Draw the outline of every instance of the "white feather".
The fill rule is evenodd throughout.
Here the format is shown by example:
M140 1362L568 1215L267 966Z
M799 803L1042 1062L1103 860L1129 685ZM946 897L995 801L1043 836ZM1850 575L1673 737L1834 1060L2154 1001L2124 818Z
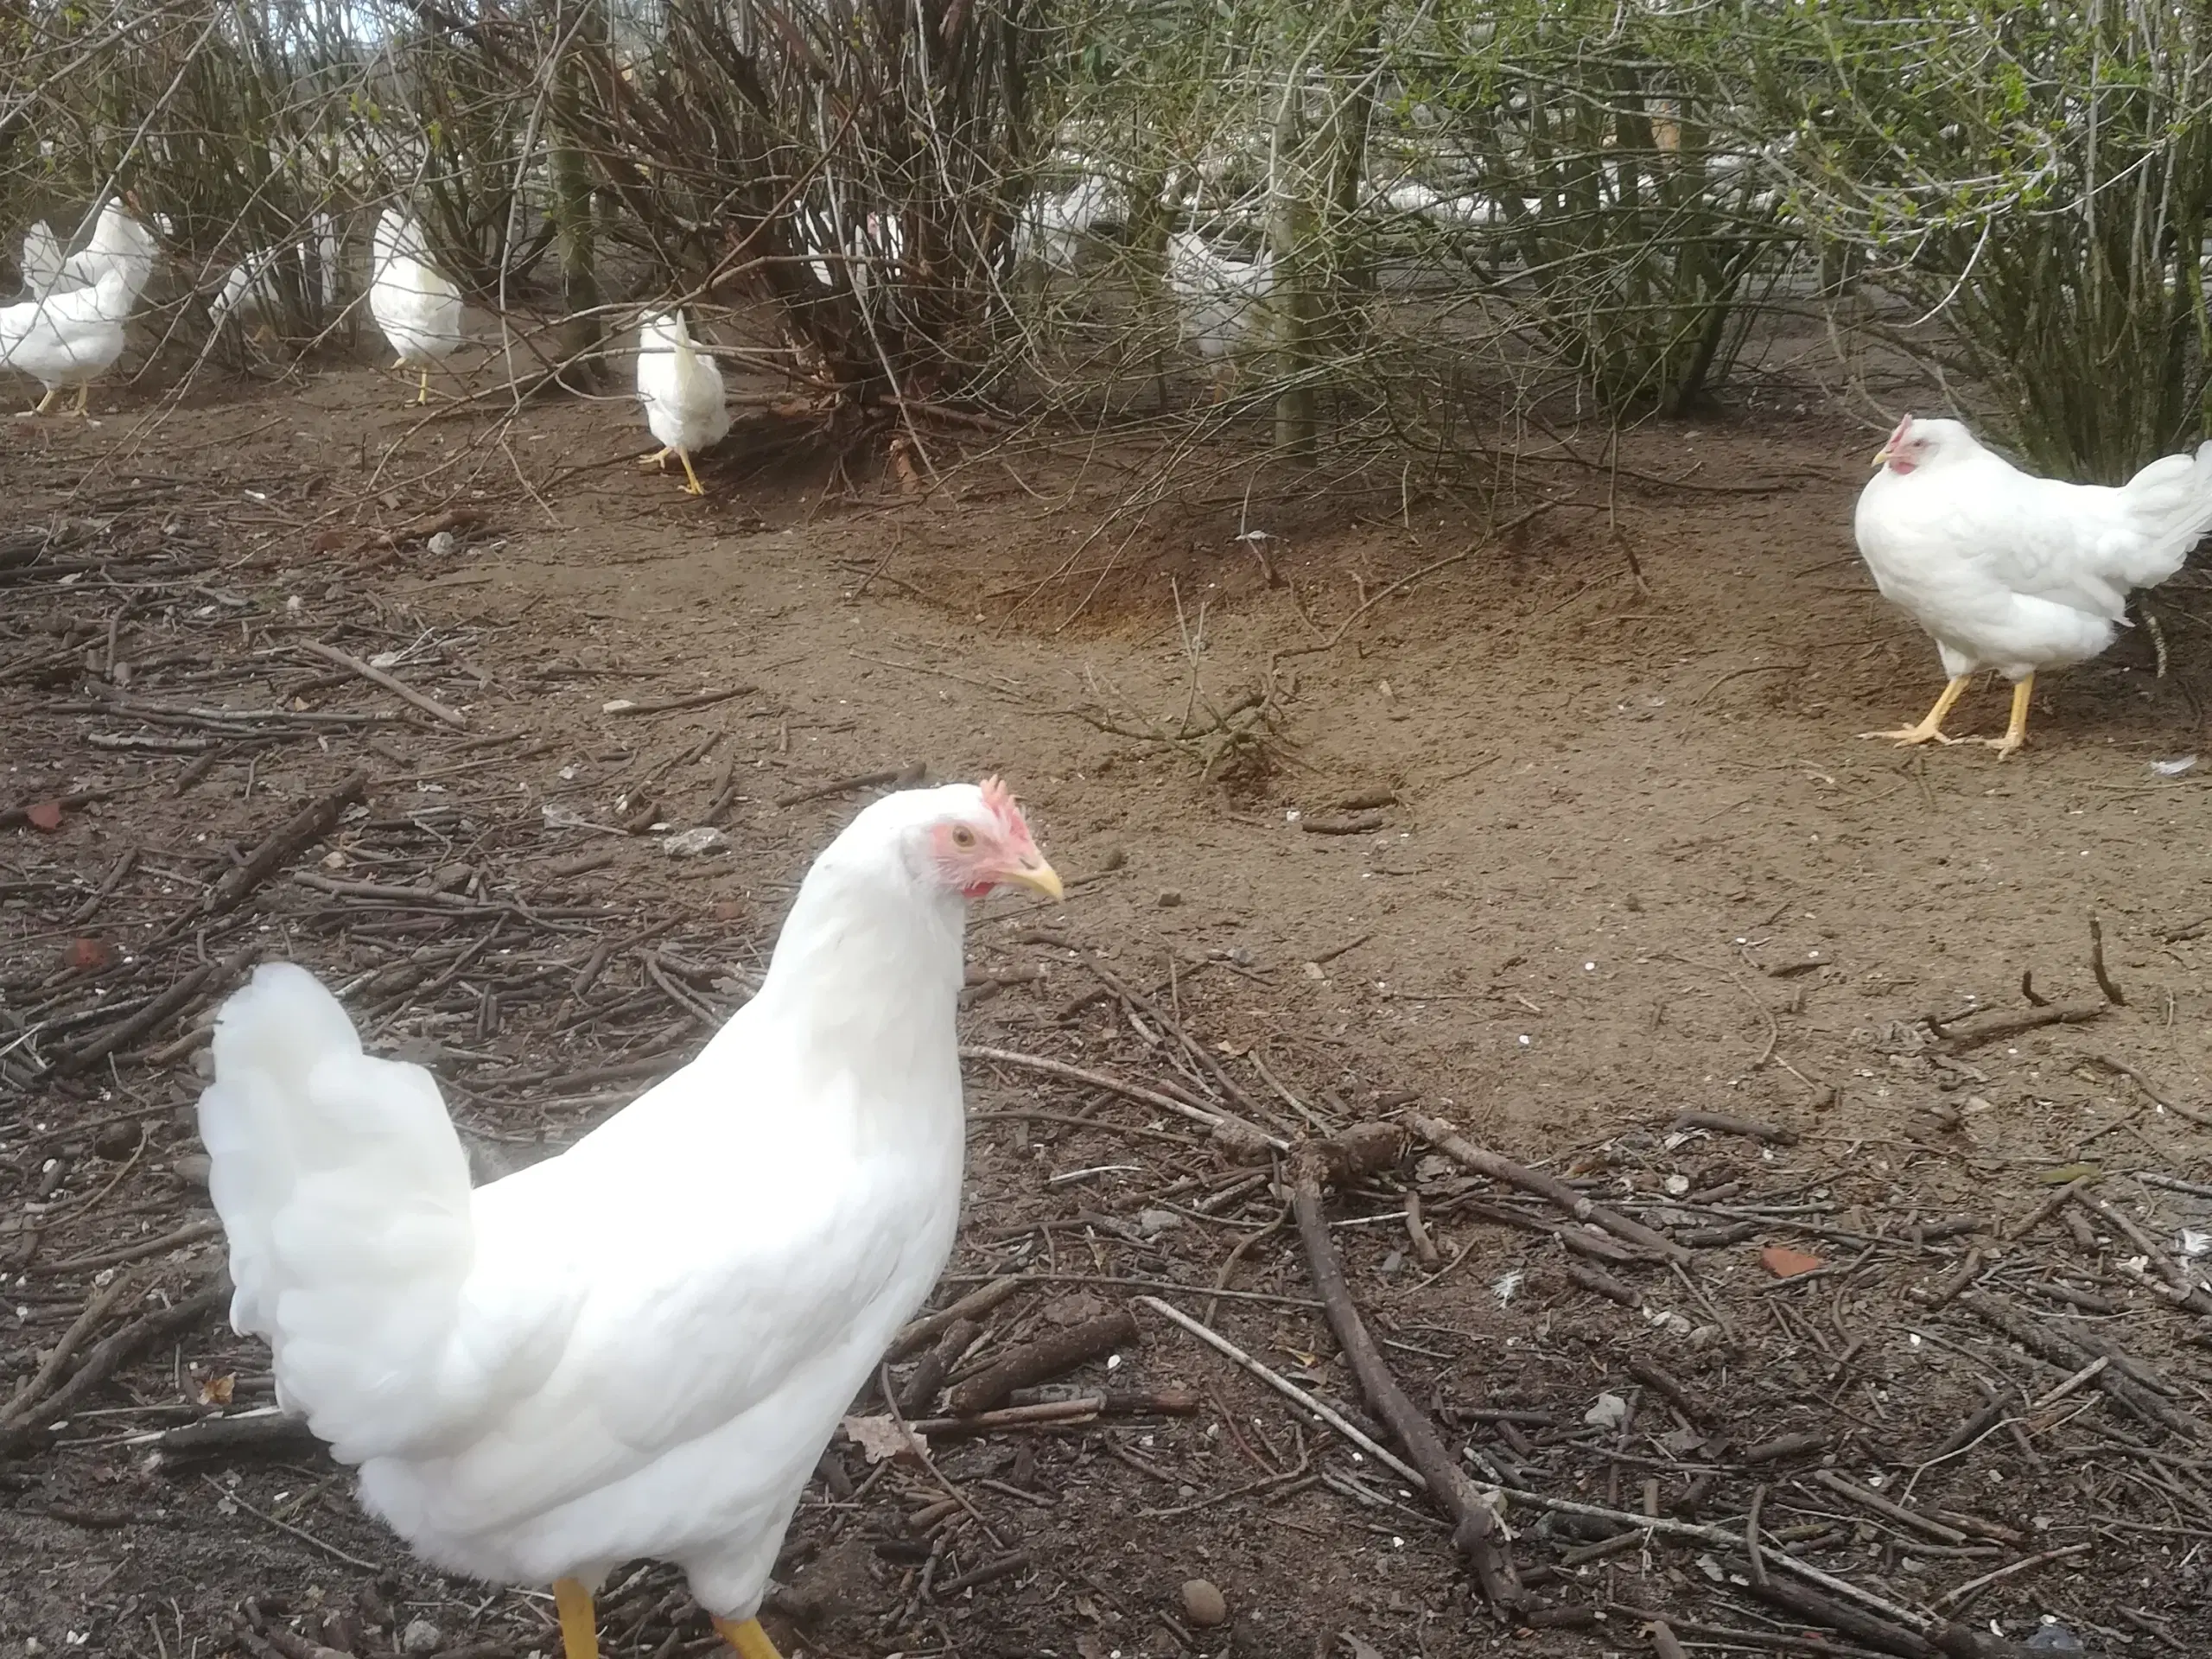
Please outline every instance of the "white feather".
M105 204L86 247L65 260L49 292L62 293L92 287L111 270L123 276L127 309L134 308L147 285L158 256L158 245L152 232L132 217L119 197Z
M46 220L35 221L25 234L20 263L25 297L36 299L51 294L60 282L64 259L59 242Z
M241 321L268 320L282 310L281 292L276 273L286 250L272 248L254 251L231 268L209 308L211 321L219 327L233 315ZM300 264L302 294L319 295L324 306L336 302L339 247L334 219L319 212L309 218L310 236L290 245L289 251Z
M397 358L410 366L426 368L452 354L462 342L463 307L459 289L433 265L418 224L399 208L388 207L380 216L373 237L370 300L372 312Z
M689 455L710 448L728 435L732 422L719 369L713 357L698 352L688 334L681 309L664 313L647 313L641 320L637 368L638 394L654 437L667 448Z
M842 1413L942 1268L956 1226L964 1138L955 1025L965 906L933 864L945 819L988 826L992 804L973 785L895 793L866 809L817 861L801 887L760 990L692 1062L561 1155L470 1192L462 1152L427 1071L366 1056L337 1001L299 968L266 965L222 1009L200 1121L212 1160L211 1192L230 1238L236 1324L270 1339L282 1397L359 1471L364 1500L433 1563L500 1582L595 1581L618 1563L648 1555L679 1563L702 1605L726 1619L751 1616L800 1491Z
M1238 261L1217 252L1194 231L1171 233L1166 248L1167 278L1180 310L1184 334L1208 359L1226 357L1237 350L1264 321L1265 303L1273 288L1272 259L1265 251L1253 262Z
M1986 449L1958 421L1908 418L1893 438L1910 469L1885 464L1861 491L1854 522L1859 549L1882 593L1906 611L1936 639L1948 676L1994 668L2016 682L2037 671L2077 664L2103 652L2124 622L2128 593L2166 580L2212 525L2212 444L2151 463L2123 486L2084 486L2031 476Z

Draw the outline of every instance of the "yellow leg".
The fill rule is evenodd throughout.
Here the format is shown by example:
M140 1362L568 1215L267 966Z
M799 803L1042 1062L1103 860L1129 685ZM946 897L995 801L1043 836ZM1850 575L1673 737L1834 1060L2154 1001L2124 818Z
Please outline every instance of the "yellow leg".
M89 382L78 387L77 403L74 413L80 417L88 417Z
M395 363L395 372L404 372L408 365L406 359L403 357L397 359Z
M757 1619L748 1619L741 1624L716 1618L713 1621L716 1630L742 1659L781 1659L780 1656Z
M2007 730L2001 738L1972 740L1997 750L2000 760L2024 745L2034 679L2031 672L2014 684Z
M416 401L416 406L426 404L429 402L428 368L421 369L418 394Z
M570 1578L556 1580L553 1588L566 1659L598 1659L599 1653L591 1592L580 1582Z
M35 415L43 415L48 410L60 393L60 387L48 389L32 412Z
M673 452L670 448L664 447L654 453L640 457L638 465L641 470L656 470L665 473L665 460Z
M1861 733L1860 737L1891 739L1902 746L1934 741L1948 744L1956 741L1943 735L1941 730L1942 722L1970 683L1970 676L1960 676L1950 680L1927 715L1916 726L1897 729Z
M683 467L688 480L687 492L695 496L702 496L704 492L693 468L688 452L679 449L676 453Z

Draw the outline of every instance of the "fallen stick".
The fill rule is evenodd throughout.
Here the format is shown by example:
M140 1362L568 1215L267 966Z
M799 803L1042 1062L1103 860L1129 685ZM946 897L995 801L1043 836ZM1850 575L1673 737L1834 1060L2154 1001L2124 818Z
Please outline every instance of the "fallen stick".
M160 1452L178 1453L251 1450L290 1451L318 1443L307 1421L276 1408L232 1415L210 1417L133 1438L128 1444L149 1446Z
M1064 1329L1009 1351L983 1371L955 1386L947 1401L952 1414L966 1416L996 1406L1016 1389L1054 1379L1089 1361L1135 1343L1139 1335L1134 1318L1125 1307Z
M2124 1212L2086 1191L2079 1182L2069 1185L2069 1196L2079 1205L2103 1219L2126 1236L2172 1288L2166 1299L2198 1314L2212 1314L2212 1293L2193 1280L2167 1252L2164 1246Z
M1931 1605L1939 1611L1961 1605L1978 1591L1993 1582L2046 1564L2086 1554L2094 1548L2093 1542L2084 1541L2050 1549L2005 1565L1972 1579L1936 1598Z
M1750 1592L1827 1624L1827 1611L1861 1618L1872 1615L1868 1629L1880 1630L1885 1641L1918 1645L1889 1645L1881 1650L1924 1659L1941 1653L1955 1659L2025 1659L2026 1649L1983 1636L1939 1617L1916 1612L1780 1550L1764 1554L1767 1583L1745 1586ZM1658 1535L1694 1541L1740 1556L1745 1542L1743 1532L1699 1523L1647 1516L1552 1497L1509 1484L1502 1488L1510 1502L1558 1513L1612 1522ZM1784 1582L1785 1573L1827 1593L1820 1596ZM1831 1624L1831 1628L1848 1630L1844 1624Z
M297 640L297 647L387 690L413 706L454 727L466 728L467 716L410 686L396 677L335 647L314 640Z
M264 838L240 865L226 873L203 899L202 912L211 915L230 910L267 880L276 870L334 830L346 808L359 802L368 787L368 773L356 771L329 791L299 811Z
M1557 1178L1527 1167L1501 1155L1474 1146L1443 1119L1416 1115L1410 1121L1414 1129L1436 1149L1465 1167L1546 1198L1580 1221L1590 1223L1618 1237L1655 1252L1672 1262L1688 1263L1693 1257L1688 1249L1662 1233L1599 1205Z
M1386 1449L1328 1404L1285 1378L1206 1325L1158 1298L1144 1294L1133 1299L1170 1320L1303 1408L1412 1484L1426 1491L1427 1480L1417 1469Z
M862 789L918 783L926 774L926 767L917 762L899 767L849 776L775 798L772 805L782 809Z
M2096 1355L2043 1319L2037 1319L1993 1293L1970 1289L1959 1296L1957 1302L2029 1351L2072 1375ZM2187 1439L2202 1440L2209 1434L2206 1425L2162 1399L2118 1367L2100 1373L2094 1381L2114 1402L2145 1422L2154 1422Z
M617 699L602 705L601 712L608 716L624 718L681 711L715 704L758 690L756 686L748 684L728 688L712 689L678 696L639 700Z
M243 948L220 961L196 969L130 1015L100 1032L83 1046L57 1058L50 1068L54 1076L69 1076L96 1064L115 1051L155 1029L195 1001L212 986L226 982L265 947L257 942Z
M939 1341L923 1355L906 1380L900 1405L902 1414L911 1419L926 1414L951 1369L982 1333L982 1325L971 1320L959 1319L946 1326Z
M195 1325L226 1303L231 1291L226 1275L219 1274L185 1300L147 1314L94 1345L68 1379L44 1401L33 1402L35 1411L30 1421L10 1421L0 1427L0 1457L11 1457L43 1445L51 1435L47 1425L65 1418L143 1345Z
M1727 1134L1786 1146L1796 1146L1802 1136L1794 1129L1721 1114L1702 1111L1687 1111L1677 1114L1669 1127L1675 1129L1695 1128L1714 1133Z
M56 1343L35 1372L23 1382L0 1410L0 1427L22 1421L35 1411L39 1400L49 1391L79 1348L96 1331L133 1284L130 1274L119 1274L105 1287L95 1291L80 1313Z
M2004 1236L2008 1242L2018 1240L2058 1211L2095 1176L2084 1173L2049 1193L2033 1210L2007 1230Z
M2006 1016L1964 1030L1955 1029L1943 1033L1935 1046L1936 1052L1952 1056L1986 1043L2053 1025L2083 1023L2104 1016L2111 1005L2102 1003L2060 1005L2027 1014Z
M938 1335L955 1323L974 1319L994 1308L1023 1287L1025 1279L1018 1274L992 1281L964 1294L945 1308L912 1320L896 1335L885 1357L893 1361L901 1360L936 1339Z
M1526 1599L1511 1562L1500 1546L1498 1516L1486 1496L1447 1450L1432 1420L1406 1395L1368 1332L1353 1300L1324 1211L1321 1183L1329 1160L1320 1148L1302 1147L1293 1160L1291 1203L1315 1286L1323 1302L1325 1316L1367 1401L1406 1450L1431 1495L1453 1518L1453 1547L1468 1560L1485 1597L1495 1607L1518 1607ZM1339 1154L1339 1166L1353 1164L1354 1157Z
M169 1232L100 1252L41 1264L41 1272L47 1274L92 1270L133 1262L222 1234L220 1220L207 1219L187 1224Z
M1948 1544L1957 1546L1968 1542L1968 1534L1893 1501L1826 1468L1814 1470L1808 1478L1828 1491L1865 1509Z
M1059 1077L1115 1093L1236 1137L1254 1137L1276 1151L1287 1151L1288 1141L1226 1113L1192 1106L1153 1090L1058 1060L983 1046L963 1045L959 1052L963 1059L982 1059Z

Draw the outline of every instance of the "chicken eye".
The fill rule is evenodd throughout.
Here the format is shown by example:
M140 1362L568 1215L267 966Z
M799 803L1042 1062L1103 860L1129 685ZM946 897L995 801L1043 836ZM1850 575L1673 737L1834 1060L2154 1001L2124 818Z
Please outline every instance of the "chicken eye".
M971 849L976 844L976 838L973 830L965 825L956 825L953 830L951 838L955 847L963 850Z

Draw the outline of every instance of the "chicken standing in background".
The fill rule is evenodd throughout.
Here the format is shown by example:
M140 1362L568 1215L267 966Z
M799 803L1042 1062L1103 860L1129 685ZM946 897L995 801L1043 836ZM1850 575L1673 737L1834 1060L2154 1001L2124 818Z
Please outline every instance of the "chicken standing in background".
M90 385L106 372L123 354L133 297L129 271L111 267L92 285L0 308L0 368L16 370L38 378L45 393L31 414L44 415L64 390L74 387L78 395L75 414L87 416Z
M1252 262L1240 261L1219 253L1197 232L1178 232L1168 236L1166 251L1167 282L1180 309L1183 335L1191 340L1208 363L1215 399L1224 397L1236 368L1235 357L1265 326L1267 303L1274 286L1272 257L1263 250Z
M697 350L687 331L681 309L642 316L637 367L638 396L646 412L649 429L664 447L640 460L640 467L664 471L667 456L676 454L684 470L689 494L704 494L690 461L692 454L712 447L728 435L731 423L719 369L712 357Z
M122 274L126 312L134 308L149 283L160 251L155 234L132 215L127 197L111 198L103 207L86 246L64 261L50 291L58 295L94 286L111 270Z
M421 1066L368 1057L339 1002L299 967L267 963L223 1007L213 1039L214 1077L199 1106L214 1201L228 1236L235 1327L270 1340L280 1401L359 1471L363 1502L435 1566L505 1584L553 1584L568 1659L596 1655L591 1593L614 1567L642 1556L673 1561L743 1659L775 1656L754 1617L786 1526L839 1417L941 1271L956 1233L965 1138L956 1033L966 902L1010 881L1058 899L1061 888L1008 792L995 780L886 796L862 811L813 865L786 919L761 988L691 1062L559 1156L471 1192L463 1151L432 1078Z
M429 367L453 353L463 340L463 304L459 288L430 264L429 251L417 222L397 207L387 207L379 218L373 234L370 301L372 313L397 356L397 369L418 368L420 375L416 405L429 403Z
M1979 741L2006 755L2023 745L2035 672L2088 661L2107 649L2125 621L2128 594L2170 578L2212 524L2212 444L2152 462L2121 487L2077 485L2026 475L1981 446L1959 421L1904 416L1874 460L1879 469L1860 493L1854 522L1858 545L1883 594L1908 612L1936 639L1948 683L1927 715L1912 728L1862 734L1900 743ZM1993 668L2014 683L2010 721L2002 738L1955 741L1941 727L1976 671Z

